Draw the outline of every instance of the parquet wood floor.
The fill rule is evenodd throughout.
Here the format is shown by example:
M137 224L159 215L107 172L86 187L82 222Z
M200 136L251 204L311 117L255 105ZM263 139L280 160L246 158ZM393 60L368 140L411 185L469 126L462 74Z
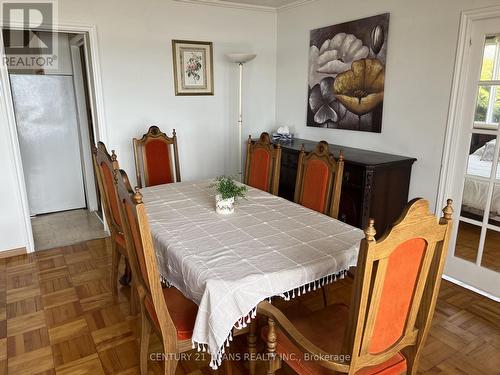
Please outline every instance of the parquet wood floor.
M122 287L117 301L113 301L109 286L110 253L108 239L98 239L75 245L0 260L0 374L138 374L139 332L138 318L129 315L129 287ZM444 281L433 325L420 368L422 374L500 374L500 304L494 302ZM181 362L177 373L214 374L207 366L208 357L192 352L190 360ZM286 308L315 310L323 305L320 293L311 293L286 304ZM351 281L344 280L328 286L329 302L347 301ZM241 354L246 350L245 337L236 337L232 351ZM247 374L245 361L234 362L234 375ZM150 362L150 374L163 374L161 362ZM161 352L161 346L155 337L150 348L151 353ZM264 363L258 363L257 374L264 374ZM279 374L293 374L289 368L283 368Z

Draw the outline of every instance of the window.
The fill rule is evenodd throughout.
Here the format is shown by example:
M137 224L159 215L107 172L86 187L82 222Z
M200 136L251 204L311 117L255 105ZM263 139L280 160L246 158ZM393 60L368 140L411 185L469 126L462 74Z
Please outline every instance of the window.
M486 37L483 55L481 73L479 83L474 122L474 128L487 129L497 129L500 118L500 35Z

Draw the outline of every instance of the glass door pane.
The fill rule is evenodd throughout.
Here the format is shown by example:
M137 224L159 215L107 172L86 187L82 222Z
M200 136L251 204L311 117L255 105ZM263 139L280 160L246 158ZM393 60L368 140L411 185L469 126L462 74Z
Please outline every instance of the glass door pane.
M488 223L491 225L497 226L500 231L500 183L494 185L490 208L489 219ZM500 243L498 245L500 248Z
M497 58L498 52L498 36L489 36L485 38L485 44L484 46L482 63L480 81L489 81L499 79L500 71L497 69L495 72L495 63Z
M492 229L488 229L486 234L484 247L482 257L481 266L492 270L500 273L500 232Z
M500 87L497 85L481 85L478 89L474 119L474 128L479 129L483 128L488 129L494 129L498 128L498 124L500 117Z
M475 225L462 221L460 221L458 231L455 250L455 256L468 261L475 263L477 259L477 256L480 242L481 230L481 226Z
M484 218L484 213L487 203L491 177L493 166L492 160L496 145L496 136L489 134L472 133L467 162L467 169L464 181L461 210L461 216L477 221L477 224L481 224Z
M473 133L471 139L471 141L467 163L467 174L471 177L483 177L489 179L491 175L493 155L491 154L494 150L496 145L496 135L486 134L481 134Z

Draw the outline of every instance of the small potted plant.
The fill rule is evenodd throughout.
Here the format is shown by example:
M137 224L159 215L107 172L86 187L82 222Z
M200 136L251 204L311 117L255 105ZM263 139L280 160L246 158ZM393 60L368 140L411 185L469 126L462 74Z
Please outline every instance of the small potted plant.
M216 212L220 214L229 214L234 212L234 203L236 198L240 197L245 198L247 189L245 185L239 185L235 182L233 178L225 176L221 176L216 178L214 182L211 186L215 189L216 193Z

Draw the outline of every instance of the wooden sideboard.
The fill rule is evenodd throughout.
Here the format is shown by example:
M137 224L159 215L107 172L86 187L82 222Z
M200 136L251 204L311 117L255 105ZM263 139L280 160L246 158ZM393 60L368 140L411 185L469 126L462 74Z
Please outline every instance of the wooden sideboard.
M407 203L412 165L417 159L330 144L330 150L337 159L341 149L343 151L345 163L339 213L338 219L360 228L365 228L370 217L375 219L375 226L379 236L399 217ZM280 143L282 150L280 179L279 186L279 196L293 201L299 152L303 143L306 153L313 150L317 142L303 139L295 139L290 143Z

